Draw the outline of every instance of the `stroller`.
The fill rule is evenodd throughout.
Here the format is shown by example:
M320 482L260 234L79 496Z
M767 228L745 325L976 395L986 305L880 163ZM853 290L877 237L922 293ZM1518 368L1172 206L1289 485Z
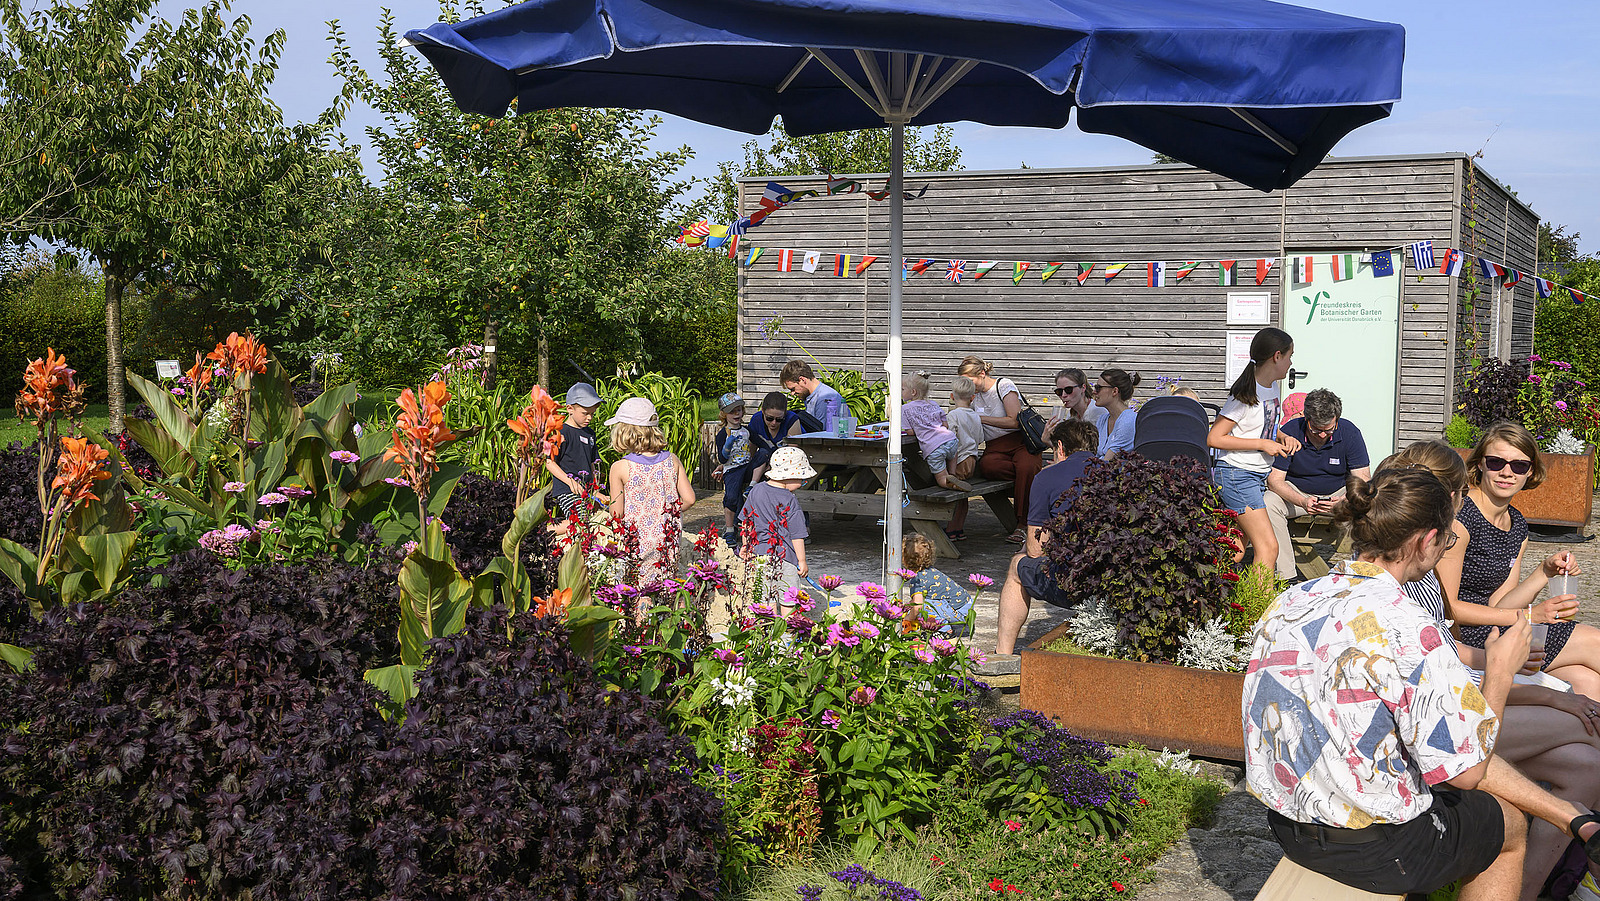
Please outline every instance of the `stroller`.
M1149 459L1167 462L1176 457L1187 457L1194 460L1208 472L1213 464L1207 442L1210 420L1200 402L1188 397L1176 396L1159 396L1144 402L1137 410L1135 439L1131 450Z

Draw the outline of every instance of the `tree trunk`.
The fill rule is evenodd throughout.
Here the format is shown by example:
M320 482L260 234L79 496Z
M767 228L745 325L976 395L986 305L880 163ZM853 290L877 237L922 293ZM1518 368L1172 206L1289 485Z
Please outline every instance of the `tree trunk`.
M538 383L548 391L553 391L550 384L549 361L549 344L548 339L541 328L537 342L537 359Z
M484 348L482 382L484 389L492 392L496 386L497 352L497 328L494 320L486 315L484 327L483 342Z
M106 369L109 416L108 432L114 434L123 432L126 405L125 392L126 381L124 367L121 329L122 325L122 297L124 285L120 269L103 265L105 276L106 318Z

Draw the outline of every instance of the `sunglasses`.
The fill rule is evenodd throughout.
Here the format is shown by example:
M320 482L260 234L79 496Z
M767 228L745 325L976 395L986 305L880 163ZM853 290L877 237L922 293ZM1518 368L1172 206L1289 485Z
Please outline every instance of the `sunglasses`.
M1097 393L1103 390L1108 390L1112 389L1112 386L1103 384L1098 384L1098 383L1093 386L1093 391Z
M763 414L763 418L766 422L773 423L782 423L786 416L782 414L774 416Z
M1074 393L1084 386L1079 385L1071 385L1067 387L1055 389L1055 394L1060 397L1064 398Z
M1531 470L1533 463L1529 460L1509 460L1495 455L1486 455L1483 460L1483 464L1488 471L1497 472L1509 466L1512 472L1517 475L1525 475Z

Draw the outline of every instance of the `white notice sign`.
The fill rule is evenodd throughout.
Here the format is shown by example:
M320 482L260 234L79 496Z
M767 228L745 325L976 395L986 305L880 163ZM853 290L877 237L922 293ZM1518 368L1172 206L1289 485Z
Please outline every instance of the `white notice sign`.
M177 378L182 374L179 361L175 360L157 360L155 363L155 368L158 379L173 379Z
M1229 387L1243 373L1250 360L1250 347L1255 331L1228 331L1226 343L1225 384Z
M1227 325L1258 325L1263 326L1271 324L1271 292L1228 292L1227 297Z

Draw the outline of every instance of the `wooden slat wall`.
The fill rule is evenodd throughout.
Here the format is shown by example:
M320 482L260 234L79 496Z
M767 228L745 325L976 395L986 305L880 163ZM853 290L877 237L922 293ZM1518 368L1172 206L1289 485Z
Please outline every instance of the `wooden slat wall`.
M1494 261L1530 274L1533 269L1539 217L1473 161L1476 173L1476 210L1463 187L1460 230L1463 236L1469 235L1468 221L1477 221L1476 242L1463 237L1462 244L1476 244L1466 249ZM1537 296L1530 280L1526 280L1509 295L1510 328L1509 357L1520 358L1532 353L1534 307ZM1495 306L1490 284L1479 274L1477 280L1481 292L1473 311L1482 337L1478 352L1485 356L1497 356L1498 350L1491 339L1494 333L1492 316ZM1457 367L1463 372L1470 358L1470 341L1467 317L1463 314L1460 318L1462 333L1458 342ZM1464 285L1457 289L1465 297Z
M906 204L905 256L965 257L971 266L983 258L1109 262L1239 257L1242 290L1252 289L1255 257L1283 257L1282 249L1383 249L1426 237L1445 247L1452 229L1454 156L1328 161L1287 193L1265 194L1185 166L1148 166L1101 170L1028 170L907 176L907 187L931 186L924 198ZM1070 264L1047 283L1033 270L1014 286L1008 261L980 281L944 282L942 265L910 279L904 290L905 369L931 371L936 399L942 400L960 357L971 353L994 362L996 374L1013 377L1036 404L1047 397L1057 368L1074 365L1092 372L1112 364L1142 373L1148 397L1156 375L1180 376L1208 402L1223 402L1225 293L1211 266L1168 288L1146 288L1144 270L1131 266L1107 286L1097 272L1081 287ZM739 388L748 396L775 389L783 361L811 353L826 366L850 368L881 377L886 345L887 280L898 268L887 257L887 204L856 195L804 198L749 232L743 242L770 248L740 279ZM1443 278L1408 279L1403 294L1400 443L1436 436L1446 420L1450 283ZM883 257L861 278L834 278L830 253L868 250ZM779 249L803 249L825 251L822 271L781 273L771 260ZM742 209L753 210L765 179L741 183ZM821 187L818 179L778 177L786 187ZM1278 296L1281 263L1260 288ZM779 316L787 335L760 327Z

